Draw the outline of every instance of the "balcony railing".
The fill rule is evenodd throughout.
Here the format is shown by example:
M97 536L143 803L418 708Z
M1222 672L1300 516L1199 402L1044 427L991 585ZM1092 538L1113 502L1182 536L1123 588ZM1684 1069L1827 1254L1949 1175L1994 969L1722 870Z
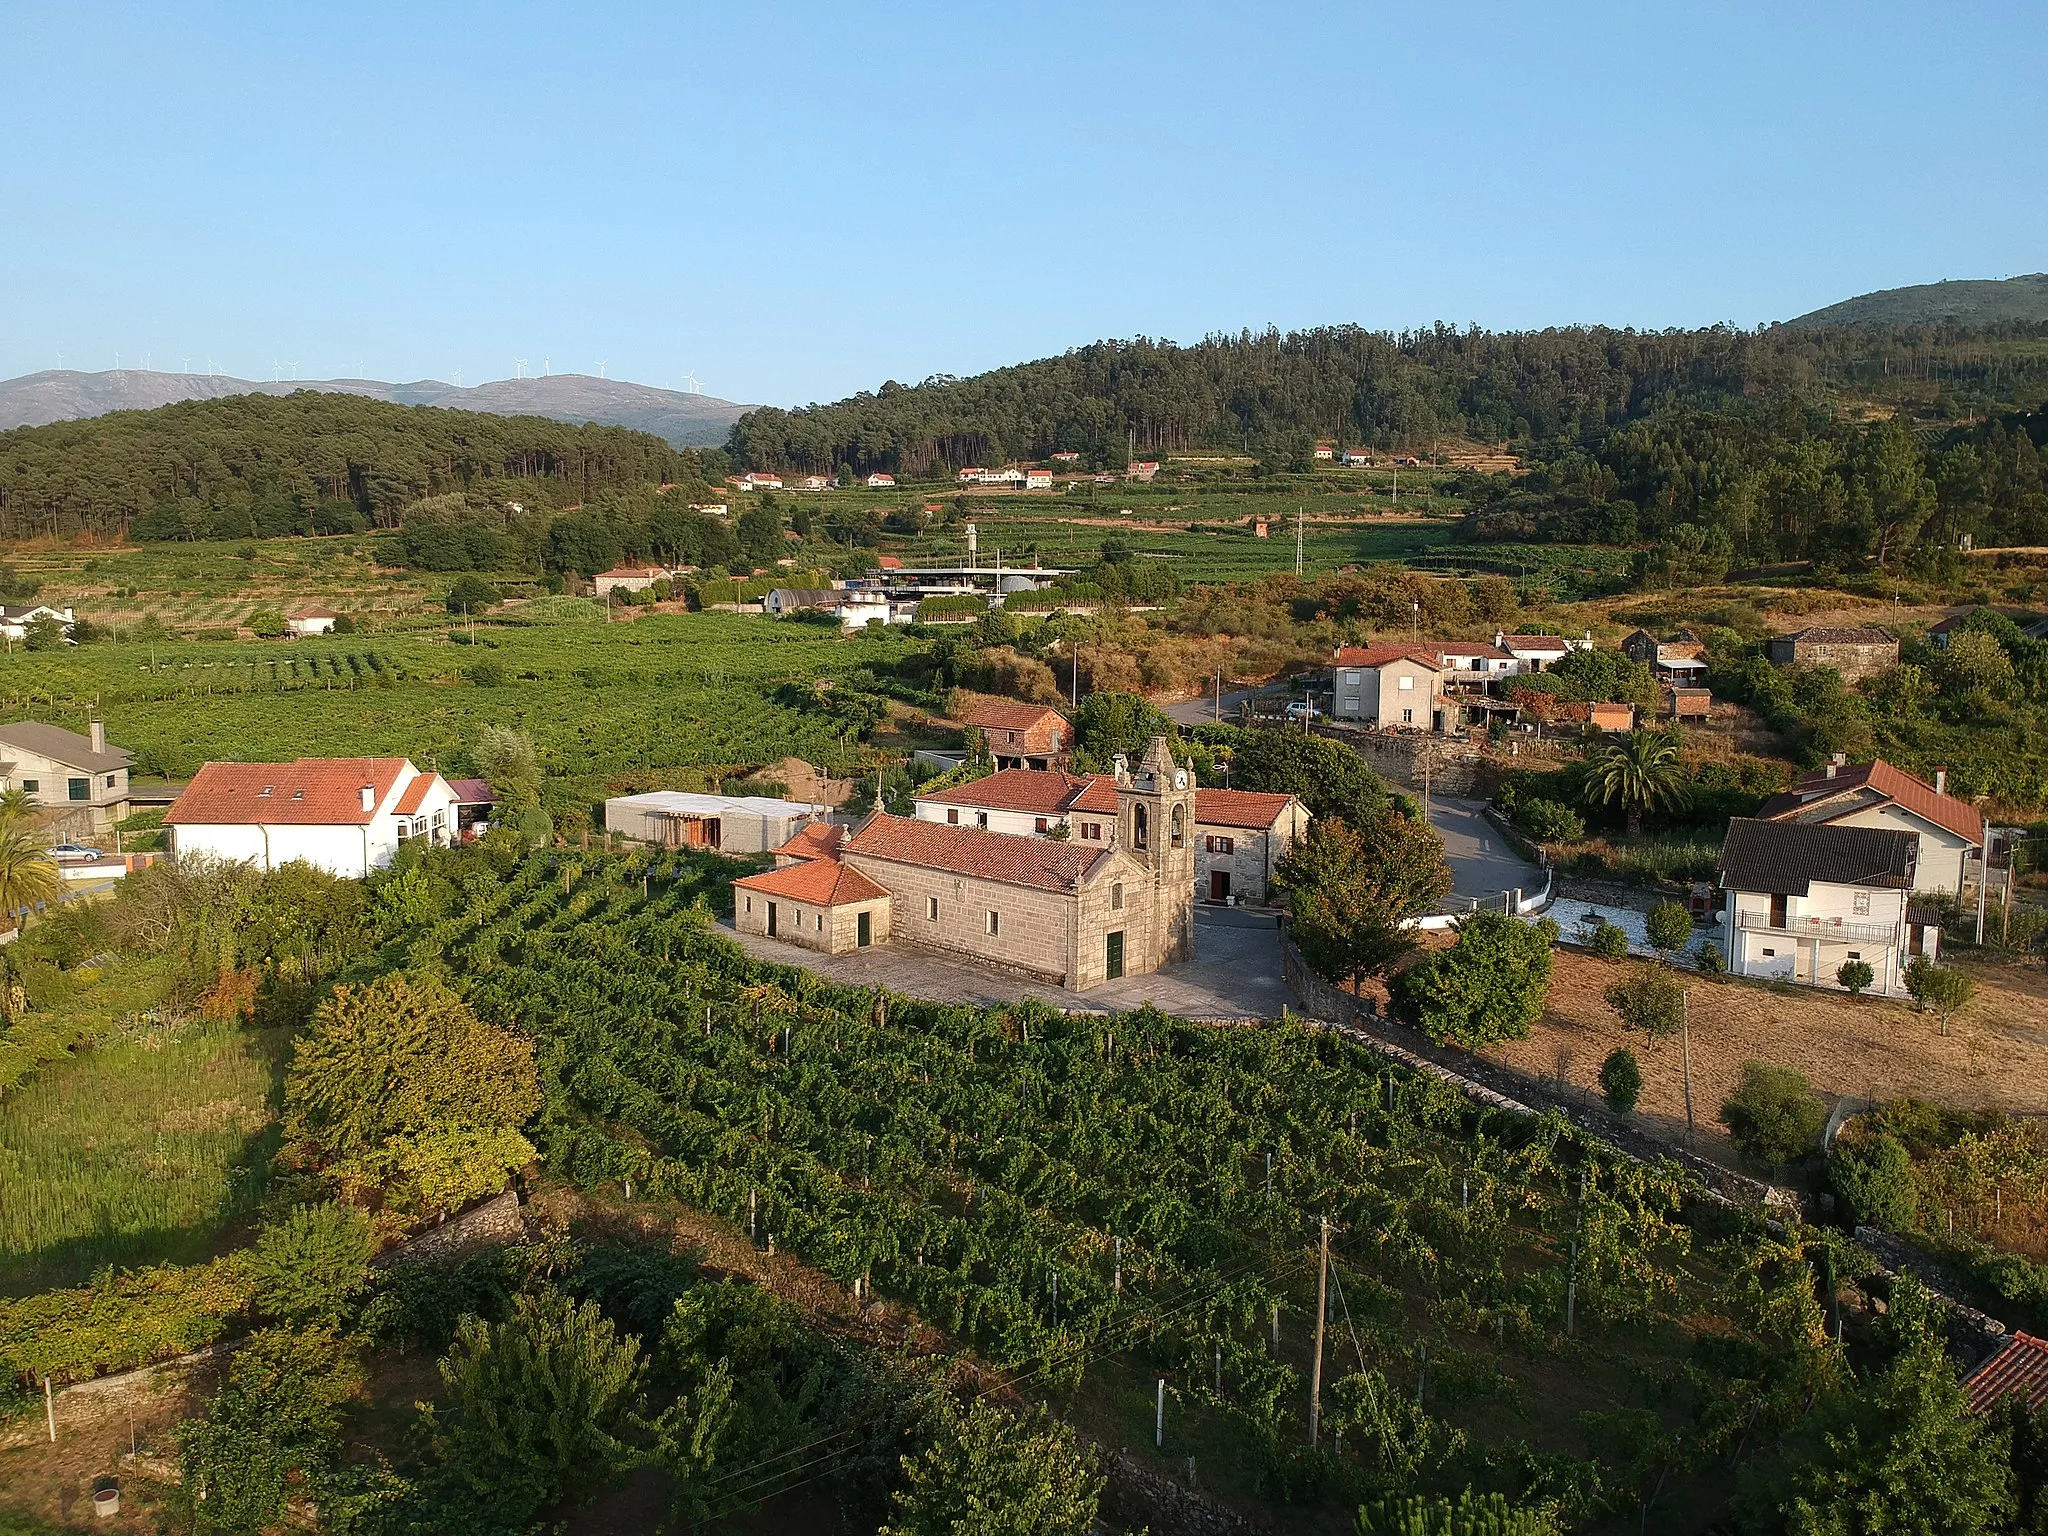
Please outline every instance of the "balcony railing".
M1739 927L1745 930L1782 934L1801 939L1888 945L1898 941L1899 930L1891 925L1830 918L1792 917L1781 923L1772 922L1769 914L1747 911L1739 913Z

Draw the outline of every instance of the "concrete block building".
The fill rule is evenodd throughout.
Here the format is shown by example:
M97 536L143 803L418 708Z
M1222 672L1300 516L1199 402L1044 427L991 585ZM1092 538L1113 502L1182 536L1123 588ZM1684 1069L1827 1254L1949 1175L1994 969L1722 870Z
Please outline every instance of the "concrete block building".
M805 822L824 814L826 807L771 797L673 791L654 791L607 799L603 820L607 831L672 848L704 848L736 854L767 853L786 843Z
M132 753L109 746L102 722L92 721L89 736L31 720L0 725L0 788L24 791L62 835L85 836L102 833L129 814L129 777ZM49 817L55 811L72 813L67 817Z

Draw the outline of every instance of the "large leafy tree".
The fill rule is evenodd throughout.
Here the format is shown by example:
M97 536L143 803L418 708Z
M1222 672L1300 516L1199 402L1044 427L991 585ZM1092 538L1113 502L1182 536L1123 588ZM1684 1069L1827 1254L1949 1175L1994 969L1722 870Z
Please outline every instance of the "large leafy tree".
M1005 1536L1028 1531L1037 1536L1087 1536L1095 1530L1103 1481L1071 1430L1042 1410L1026 1420L984 1400L977 1400L963 1410L949 1410L936 1441L920 1456L904 1458L905 1485L896 1494L896 1510L881 1536Z
M456 994L436 978L393 973L366 984L339 987L320 1007L297 1044L286 1084L285 1129L288 1156L302 1167L323 1170L345 1189L378 1193L417 1213L448 1209L498 1187L509 1172L531 1160L534 1151L518 1130L539 1106L540 1094L531 1040L481 1021Z
M1236 789L1296 795L1317 819L1340 818L1356 828L1366 828L1385 814L1390 800L1385 783L1369 768L1357 752L1339 742L1301 729L1248 731L1230 753L1230 784Z
M441 1370L447 1395L429 1418L428 1431L442 1463L486 1522L522 1530L544 1507L634 1463L638 1455L624 1437L637 1416L644 1370L636 1337L621 1334L595 1301L576 1302L552 1288L515 1296L511 1316L498 1324L473 1316L463 1318Z
M1619 805L1625 813L1629 835L1640 834L1647 810L1682 806L1689 798L1680 758L1680 742L1675 733L1639 728L1609 741L1597 748L1589 759L1584 794L1588 804Z
M1405 922L1428 911L1451 887L1441 837L1422 819L1391 813L1357 828L1341 820L1315 821L1308 834L1275 865L1275 883L1287 897L1293 937L1312 966L1328 976L1358 979L1378 972L1414 946Z
M1435 1039L1475 1050L1503 1040L1525 1038L1530 1025L1540 1016L1553 964L1549 937L1538 927L1500 913L1478 912L1461 921L1454 944L1428 953L1399 976L1395 996L1409 1018Z

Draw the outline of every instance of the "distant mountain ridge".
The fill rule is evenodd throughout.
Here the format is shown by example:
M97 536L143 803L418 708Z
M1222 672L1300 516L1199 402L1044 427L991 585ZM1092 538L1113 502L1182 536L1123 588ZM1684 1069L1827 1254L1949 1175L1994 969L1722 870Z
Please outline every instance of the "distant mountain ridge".
M2048 274L2032 274L2000 280L1955 280L1877 291L1841 301L1789 320L1786 325L1802 328L1855 325L1880 326L1908 324L1934 324L1950 319L1977 326L2009 321L2048 322Z
M284 396L302 390L356 395L403 405L427 405L501 415L532 415L574 424L589 422L630 428L660 436L676 447L722 446L734 422L753 407L713 397L572 373L497 381L466 388L431 379L397 384L361 379L274 381L125 369L99 372L49 370L0 381L0 430L94 417L116 411L152 409L181 401L253 394Z

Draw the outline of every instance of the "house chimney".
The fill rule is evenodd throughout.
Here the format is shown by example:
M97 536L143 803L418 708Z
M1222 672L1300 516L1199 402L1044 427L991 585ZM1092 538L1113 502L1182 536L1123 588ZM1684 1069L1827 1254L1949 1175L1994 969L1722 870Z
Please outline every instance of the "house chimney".
M1831 780L1837 776L1839 765L1836 761L1831 760L1826 766L1824 772L1824 777Z
M360 794L362 811L367 814L374 812L376 801L376 793L374 785L366 784L361 787Z
M89 736L91 750L96 753L104 753L107 749L104 721L96 718L89 723Z
M1946 794L1946 778L1947 772L1946 768L1937 768L1934 773L1934 789L1937 794Z

